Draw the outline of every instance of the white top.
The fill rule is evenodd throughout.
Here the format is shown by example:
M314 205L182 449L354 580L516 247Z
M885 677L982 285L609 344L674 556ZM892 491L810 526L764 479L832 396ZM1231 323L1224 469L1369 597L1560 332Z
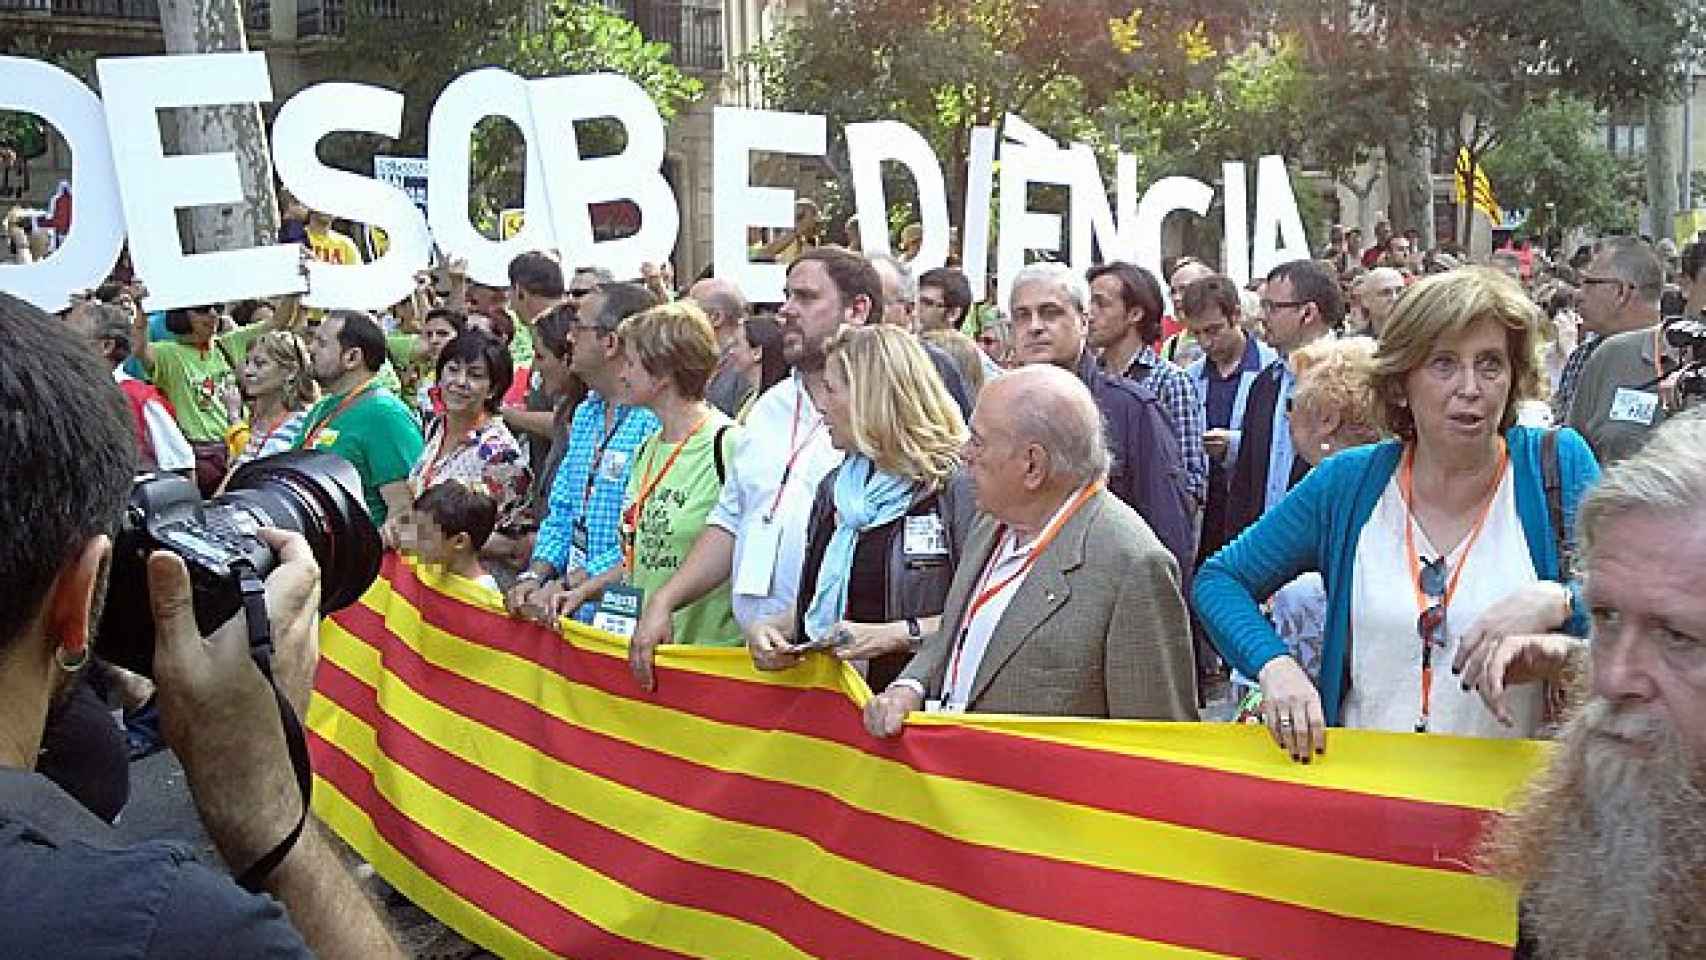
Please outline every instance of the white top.
M1410 520L1395 473L1358 539L1351 609L1353 645L1352 686L1342 712L1344 725L1351 728L1413 732L1420 713L1421 647L1416 625L1420 612L1405 550L1405 526ZM1510 688L1507 695L1514 726L1507 728L1496 719L1475 690L1463 691L1450 666L1464 635L1494 602L1538 580L1515 506L1512 468L1507 465L1486 521L1466 560L1462 554L1468 538L1448 556L1448 575L1467 562L1447 612L1448 647L1434 650L1429 732L1489 738L1533 737L1543 717L1543 686L1534 683ZM1417 524L1413 537L1418 554L1431 558L1440 554Z
M718 502L706 520L735 536L731 586L733 615L742 628L790 609L797 595L811 507L818 484L843 458L832 445L827 430L797 373L775 384L754 403L738 436L736 449L725 465L725 482ZM778 493L786 471L786 483Z

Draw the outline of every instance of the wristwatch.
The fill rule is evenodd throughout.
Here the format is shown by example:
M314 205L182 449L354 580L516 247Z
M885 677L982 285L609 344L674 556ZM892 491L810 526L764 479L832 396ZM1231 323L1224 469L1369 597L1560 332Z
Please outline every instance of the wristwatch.
M907 628L909 649L915 651L920 648L922 639L922 630L918 620L914 617L907 617L905 621Z

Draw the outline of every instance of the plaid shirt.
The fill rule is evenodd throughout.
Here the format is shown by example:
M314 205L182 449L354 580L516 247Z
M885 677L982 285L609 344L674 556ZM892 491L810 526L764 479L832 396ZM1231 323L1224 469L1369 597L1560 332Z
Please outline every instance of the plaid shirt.
M620 518L634 456L640 445L661 426L655 415L644 408L616 406L614 431L607 436L604 429L607 403L595 390L578 407L571 423L567 450L558 469L549 498L549 512L539 530L532 560L548 562L559 574L567 571L575 529L584 525L586 532L586 574L598 576L621 563ZM595 454L606 466L593 475ZM593 477L588 495L589 476Z
M1559 384L1552 400L1553 422L1559 424L1567 423L1570 405L1579 382L1580 376L1593 350L1604 339L1596 337L1584 341L1572 352L1560 374Z
M1208 488L1209 462L1202 443L1206 422L1202 399L1192 378L1181 368L1160 358L1151 347L1145 344L1121 375L1152 390L1160 401L1176 434L1189 488L1199 505L1205 502Z

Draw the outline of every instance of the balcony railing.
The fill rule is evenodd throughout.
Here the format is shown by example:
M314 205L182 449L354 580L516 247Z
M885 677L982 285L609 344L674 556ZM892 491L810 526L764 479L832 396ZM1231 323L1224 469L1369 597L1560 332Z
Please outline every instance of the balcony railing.
M78 17L111 19L131 21L149 21L158 26L159 9L157 0L0 0L0 13L22 13L58 17Z
M386 19L410 19L431 23L443 18L447 0L433 0L429 3L418 0L298 0L297 33L300 38L342 36L351 19L364 15Z
M248 0L244 4L244 11L245 25L248 30L254 32L271 32L271 12L272 4L271 0Z
M682 68L720 72L723 68L723 12L721 3L710 0L604 0L605 5L633 21L647 40L670 44L673 61Z

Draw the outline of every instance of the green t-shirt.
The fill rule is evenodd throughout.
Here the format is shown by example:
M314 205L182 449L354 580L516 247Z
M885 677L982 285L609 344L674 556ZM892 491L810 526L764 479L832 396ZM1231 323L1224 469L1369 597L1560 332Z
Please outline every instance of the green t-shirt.
M178 424L189 441L199 443L222 441L230 421L220 395L224 388L236 380L233 364L241 366L251 343L268 330L260 325L253 325L216 337L206 351L180 342L164 341L152 344L154 363L147 370L150 379L172 405Z
M360 476L364 498L376 527L384 523L388 511L379 489L394 482L406 481L423 448L423 439L417 424L405 405L383 386L373 386L350 405L339 411L346 394L329 395L309 410L300 448L331 451L349 461Z
M732 448L732 430L723 430L733 421L714 410L709 421L690 440L660 481L657 476L679 445L663 443L658 432L643 443L632 460L625 503L634 503L644 488L657 481L638 516L634 538L634 568L628 582L644 591L644 604L677 570L705 525L705 519L719 499L721 488L712 447L720 431L725 452ZM676 611L671 619L675 643L726 646L742 645L742 634L734 619L729 583L725 582L699 600Z
M530 326L522 321L518 315L510 311L514 332L509 345L513 363L516 368L531 367L535 354L535 350Z

